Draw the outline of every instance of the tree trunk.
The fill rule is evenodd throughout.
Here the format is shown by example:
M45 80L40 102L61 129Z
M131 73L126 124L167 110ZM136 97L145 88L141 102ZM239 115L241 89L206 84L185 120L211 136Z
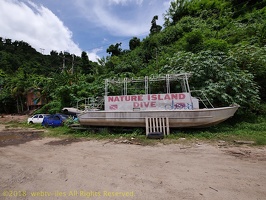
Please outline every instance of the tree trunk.
M16 100L17 106L17 113L19 113L19 101L18 103L19 100L17 96Z

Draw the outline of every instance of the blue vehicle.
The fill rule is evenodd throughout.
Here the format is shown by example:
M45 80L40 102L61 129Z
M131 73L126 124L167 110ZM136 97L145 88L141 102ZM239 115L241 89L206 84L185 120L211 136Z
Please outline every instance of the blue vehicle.
M42 126L49 127L57 127L62 126L64 125L64 121L69 117L67 115L59 114L56 114L48 116L43 119Z

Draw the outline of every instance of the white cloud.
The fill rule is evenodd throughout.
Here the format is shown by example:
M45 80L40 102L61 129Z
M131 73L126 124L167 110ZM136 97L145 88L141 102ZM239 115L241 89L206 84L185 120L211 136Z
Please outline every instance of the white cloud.
M0 36L6 38L14 40L22 40L30 44L34 48L38 51L42 51L39 49L45 49L44 51L47 55L52 50L61 51L65 51L79 55L81 54L81 50L77 44L72 40L72 33L63 23L53 12L47 8L43 6L38 6L30 1L26 2L22 2L17 0L1 0L0 15Z
M162 19L162 15L167 9L169 4L169 0L163 0L159 3L154 0L109 0L107 4L105 0L92 0L88 1L84 0L79 0L76 4L89 22L92 22L108 30L112 35L119 36L139 36L148 34L153 16L158 15L160 20L158 20L158 24L163 21ZM117 5L110 6L110 4L115 4Z
M98 55L102 55L107 52L103 51L108 42L113 43L118 42L120 38L130 38L134 36L141 38L149 34L149 30L151 25L151 21L154 15L160 16L156 24L163 25L163 19L162 14L168 9L170 0L78 0L58 1L48 0L0 0L1 5L0 10L0 37L16 40L22 40L28 43L38 51L42 52L41 49L45 49L43 53L48 54L51 50L64 51L80 55L82 50L80 49L79 45L88 52L90 60L97 61ZM75 35L75 40L80 40L77 42L73 42L73 32ZM99 49L100 45L103 49Z
M102 51L102 48L98 48L94 49L92 51L88 52L87 52L89 59L90 60L96 62L98 62L98 58L99 59L101 58L96 54L100 51Z
M135 2L139 5L141 5L143 1L144 0L109 0L109 4L123 4L124 5L130 2Z

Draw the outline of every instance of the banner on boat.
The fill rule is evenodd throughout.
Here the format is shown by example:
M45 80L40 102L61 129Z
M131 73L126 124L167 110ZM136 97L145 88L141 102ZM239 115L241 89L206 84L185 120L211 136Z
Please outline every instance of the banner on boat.
M136 95L132 95L110 96L105 96L105 110L108 111L122 111L143 110L171 110L186 109L190 110L194 109L199 108L199 104L197 99L193 97L188 93L170 93L168 94L154 94Z

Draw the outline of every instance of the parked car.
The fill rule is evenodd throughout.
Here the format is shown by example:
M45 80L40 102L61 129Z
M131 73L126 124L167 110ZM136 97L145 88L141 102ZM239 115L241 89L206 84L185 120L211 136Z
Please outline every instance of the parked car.
M46 127L51 127L49 126L54 127L63 126L66 119L68 119L69 116L68 115L60 114L55 114L53 115L52 115L45 117L42 123L42 125Z
M47 116L49 116L49 114L38 114L34 115L28 118L27 122L29 123L27 124L36 124L37 123L41 124L42 123L44 118Z

